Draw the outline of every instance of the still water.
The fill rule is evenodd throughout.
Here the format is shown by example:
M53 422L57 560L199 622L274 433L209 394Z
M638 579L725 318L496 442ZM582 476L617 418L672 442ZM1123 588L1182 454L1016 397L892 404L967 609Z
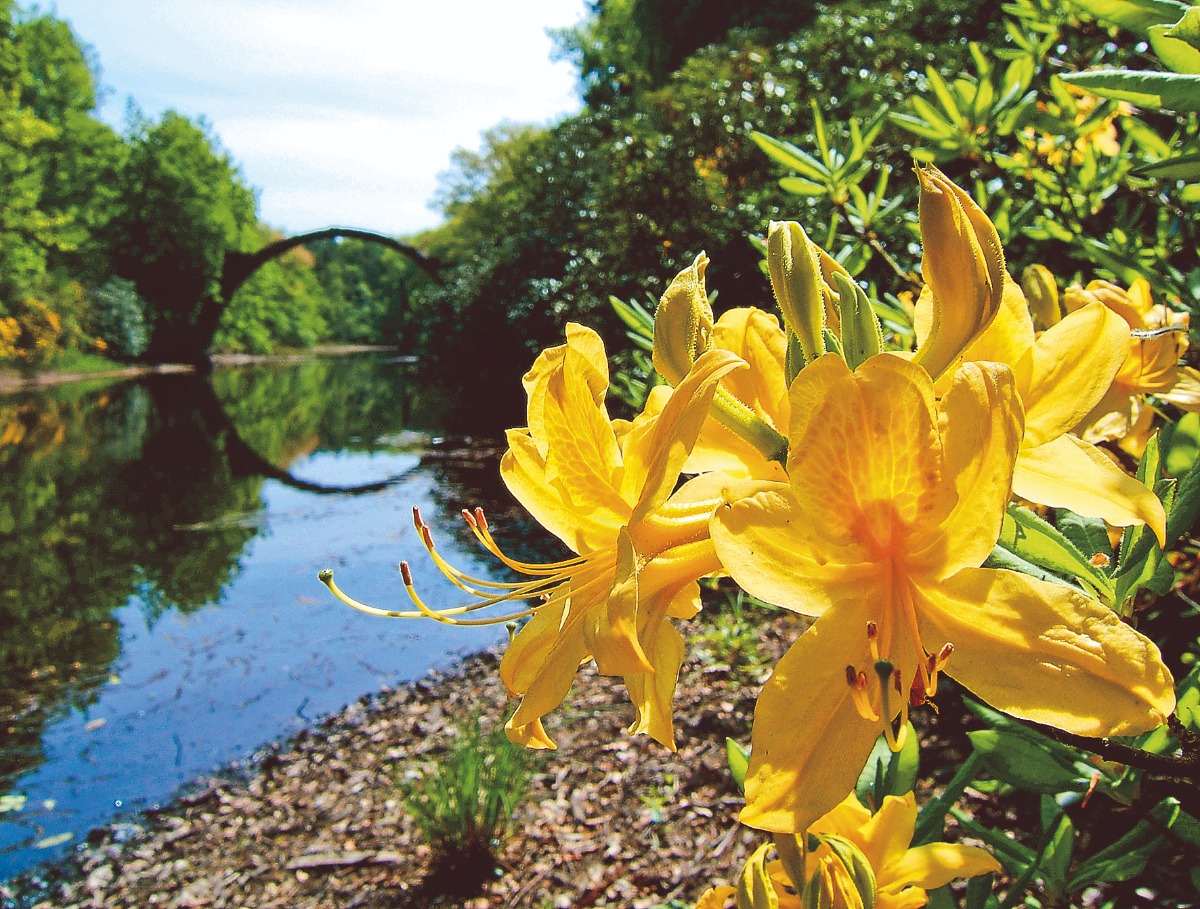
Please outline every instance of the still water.
M380 687L406 681L503 637L503 628L453 629L431 622L372 619L339 605L316 579L318 569L333 566L344 589L373 603L400 603L404 595L395 566L410 559L418 587L435 606L456 603L455 593L426 559L410 523L414 504L439 531L438 548L470 572L499 579L501 570L469 539L458 513L463 505L482 504L512 548L538 536L498 483L496 442L442 436L445 403L406 365L382 356L361 356L217 371L210 381L179 374L108 385L72 385L0 399L0 801L0 880L73 849L92 827L117 821L136 823L136 811L162 803L190 779L235 761Z

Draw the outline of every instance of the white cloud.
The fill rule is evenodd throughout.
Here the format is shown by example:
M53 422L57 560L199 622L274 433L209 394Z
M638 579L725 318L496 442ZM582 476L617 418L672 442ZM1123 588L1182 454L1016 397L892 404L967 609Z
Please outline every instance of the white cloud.
M424 206L456 146L477 147L481 131L503 120L545 122L578 108L574 74L567 63L550 63L551 44L545 27L572 25L584 15L584 0L464 0L441 4L403 0L189 0L57 0L56 9L98 53L103 81L116 92L102 110L109 122L121 122L127 95L152 116L171 106L189 116L205 116L250 183L260 190L261 215L269 223L296 232L339 223L404 234L433 225L438 218Z

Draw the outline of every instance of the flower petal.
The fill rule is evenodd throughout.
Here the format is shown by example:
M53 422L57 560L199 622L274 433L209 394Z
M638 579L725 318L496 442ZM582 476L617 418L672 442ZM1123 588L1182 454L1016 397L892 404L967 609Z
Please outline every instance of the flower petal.
M919 215L923 250L922 273L933 297L927 337L915 353L915 361L925 367L934 379L946 371L991 322L1000 307L1005 276L1003 251L995 227L970 196L950 181L936 168L917 168L920 185Z
M1125 360L1129 345L1129 330L1125 321L1101 303L1095 302L1071 313L1039 337L1034 347L1029 387L1024 396L1026 412L1025 446L1033 447L1070 431L1101 401Z
M790 389L792 411L788 471L799 507L825 540L835 547L864 539L863 518L879 503L890 503L898 519L911 526L935 527L951 510L957 497L952 484L940 482L944 465L931 379L920 366L890 353L870 357L852 374L840 358L831 353L804 367Z
M652 671L625 675L625 683L636 712L636 719L627 731L631 734L645 733L672 751L676 750L673 729L673 701L679 670L684 657L685 649L683 638L673 625L662 620L651 623L643 638L643 643Z
M1153 729L1165 722L1175 705L1173 681L1154 643L1120 621L1112 610L1074 590L1006 570L968 569L943 582L937 589L923 591L927 601L918 611L922 637L928 646L942 640L955 647L946 672L994 707L1012 715L1087 736L1131 735Z
M678 482L680 471L697 438L710 409L712 400L721 379L732 371L747 366L742 360L729 351L714 349L703 354L675 389L656 421L648 443L648 457L625 463L625 470L642 469L645 475L640 496L629 519L629 524L635 524L649 515L668 499Z
M879 810L862 825L859 831L864 847L863 851L876 871L877 877L904 855L912 838L918 814L914 796L911 792L904 796L885 796Z
M565 601L545 606L537 612L515 637L501 661L500 674L510 692L522 695L521 703L507 725L511 739L526 744L525 737L536 737L541 718L559 705L567 694L580 664L588 656L579 622L565 623L567 605ZM550 742L543 729L541 736Z
M1011 372L997 363L969 362L956 370L950 389L942 400L945 474L953 480L958 496L957 504L942 526L936 542L945 548L938 577L946 577L964 568L977 568L990 554L998 537L1011 488L1013 465L1020 445L1022 421L1021 405Z
M864 719L855 708L846 676L846 665L866 665L869 658L865 629L866 617L862 591L855 600L850 601L803 633L779 662L759 697L754 718L751 759L746 781L746 806L739 817L744 824L778 833L801 833L841 801L842 794L852 789L878 735L881 724Z
M1161 502L1146 486L1126 474L1101 451L1091 444L1070 435L1063 435L1034 448L1022 448L1019 452L1013 478L1013 493L1036 504L1067 508L1081 515L1099 517L1116 526L1146 524L1155 534L1161 544L1165 539L1165 514Z
M540 454L535 441L526 430L513 429L507 432L508 449L501 460L501 476L507 488L540 524L560 539L576 553L585 553L611 545L617 529L623 525L628 515L627 509L618 513L608 509L597 509L582 514L565 495L560 485L550 483L547 478L545 463Z
M599 603L591 608L583 623L584 640L588 651L594 656L599 673L607 675L622 675L654 671L643 651L638 632L638 613L641 606L639 595L638 562L629 530L621 528L616 543L616 564L613 584L601 608Z
M846 568L862 564L861 554L855 546L843 547L840 560L832 547L827 548L818 556L812 536L816 529L805 521L789 485L764 481L730 481L725 493L726 504L716 510L710 523L711 535L719 558L726 571L750 594L770 603L807 615L821 615L841 592L860 590L862 580L869 572L869 568Z
M908 887L914 886L924 889L936 889L956 879L973 877L981 874L1000 872L1001 867L994 857L984 849L966 845L937 842L909 849L896 861L890 863L878 874L880 889L890 893L899 893Z

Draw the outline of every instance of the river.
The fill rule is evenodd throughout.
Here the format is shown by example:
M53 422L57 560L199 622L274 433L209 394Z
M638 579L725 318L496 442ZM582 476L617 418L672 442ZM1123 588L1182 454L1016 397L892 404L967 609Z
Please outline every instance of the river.
M0 880L66 853L100 824L137 822L137 812L165 802L190 779L253 757L254 751L379 688L403 683L504 637L504 628L453 629L433 622L374 619L338 604L315 578L320 568L333 567L343 588L372 603L407 605L396 562L410 560L418 589L433 606L452 605L459 597L430 563L411 525L413 505L438 529L438 551L474 574L501 579L501 569L471 540L458 513L462 505L484 505L505 544L529 555L528 542L544 537L515 507L497 478L498 443L486 438L443 437L447 402L394 356L357 356L218 370L209 381L192 375L153 376L133 381L78 383L0 398L0 566L0 834Z

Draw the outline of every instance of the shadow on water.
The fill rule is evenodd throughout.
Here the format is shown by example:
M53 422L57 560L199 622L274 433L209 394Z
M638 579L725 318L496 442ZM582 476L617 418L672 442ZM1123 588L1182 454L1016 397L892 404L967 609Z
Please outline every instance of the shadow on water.
M209 379L174 374L108 386L75 385L0 399L0 561L6 568L0 587L0 861L0 880L76 842L88 826L108 821L123 802L93 792L106 779L136 789L137 775L156 776L142 792L128 792L125 807L160 799L191 774L240 756L323 710L335 709L373 686L420 674L458 649L484 645L487 638L400 637L415 652L398 670L376 626L359 625L322 600L313 578L323 561L344 556L347 565L394 563L408 505L419 503L451 531L443 537L466 552L467 534L452 518L464 504L482 503L510 529L509 543L520 549L530 530L497 480L495 442L438 437L450 403L442 390L423 387L403 366L373 358L311 360L284 368L221 369ZM189 678L182 646L220 648L223 635L230 640L230 665L275 659L285 665L242 669L227 716L205 700L212 735L196 743L171 728L169 699L185 703ZM271 639L254 622L280 623L280 603L310 612L318 642L282 639L275 657L247 641ZM160 733L172 744L168 770L102 767L123 749L149 747L139 738ZM394 595L395 580L382 574L363 583ZM216 619L209 606L234 607L237 619ZM271 716L245 708L278 699ZM146 715L160 715L163 729L147 726ZM299 648L311 667L293 666ZM375 528L387 528L368 543L361 538ZM311 665L324 673L317 693ZM270 681L282 673L298 687ZM270 697L250 689L257 684L270 688Z

